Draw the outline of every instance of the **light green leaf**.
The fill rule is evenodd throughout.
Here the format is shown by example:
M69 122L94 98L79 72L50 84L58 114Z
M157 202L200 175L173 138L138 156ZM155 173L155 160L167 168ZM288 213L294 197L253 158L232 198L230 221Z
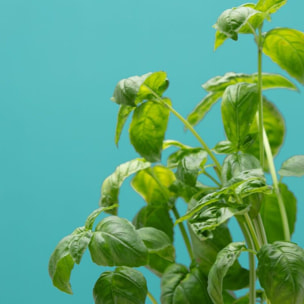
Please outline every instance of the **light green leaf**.
M118 207L118 205L111 205L113 206L105 207L101 207L93 211L88 217L85 224L85 229L88 230L92 230L93 228L94 223L96 219L101 213L106 211L110 211L110 210Z
M207 280L203 274L197 268L193 268L189 273L188 269L184 266L179 264L173 264L167 268L164 274L161 281L161 303L164 304L186 304L184 303L193 304L201 303L208 304L213 304L207 292Z
M265 12L269 14L275 13L277 10L287 3L287 0L259 0L255 8L260 11Z
M146 281L144 277L140 272L135 269L130 268L121 266L123 267L118 267L113 271L107 271L101 274L94 287L93 291L93 295L95 304L115 304L119 303L128 304L145 304L147 293L147 286Z
M223 33L219 32L221 31L216 31L215 37L214 50L214 51L224 43L227 38L228 40L228 36Z
M258 83L258 73L250 74L237 73L229 72L222 76L217 76L212 78L202 85L205 90L209 92L216 92L220 91L224 92L227 87L234 84L243 82L248 83ZM293 90L297 90L296 85L286 78L280 74L262 73L262 78L263 82L262 86L263 90L278 88L283 88Z
M170 265L175 262L175 249L170 239L167 234L160 230L156 229L152 227L145 227L137 230L140 237L145 244L148 249L149 254L148 263L147 267L153 272L157 275L161 277L166 268Z
M227 137L238 149L244 140L250 129L250 127L255 117L258 106L258 93L256 84L237 83L239 84L232 85L226 88L222 100L221 110L224 127Z
M297 30L286 28L278 28L268 31L264 39L263 52L268 56L283 69L287 71L290 75L296 79L302 84L304 85L304 33Z
M183 148L188 149L186 148L190 148L190 146L185 145L178 141L174 140L164 140L163 143L163 150L164 150L173 146L174 147Z
M115 133L115 143L118 147L118 144L120 137L122 131L126 121L129 116L134 109L135 107L130 106L121 104L120 106L117 118L116 130Z
M278 173L282 176L295 176L300 177L304 175L304 155L297 155L290 158L283 163L281 168Z
M174 193L168 189L171 184L176 180L175 176L173 172L164 166L159 165L152 168L140 171L136 174L131 183L133 189L141 195L148 204L163 205L167 205L174 201L175 197Z
M139 106L135 109L129 131L130 140L136 151L143 157L147 160L151 162L155 162L160 161L161 157L162 148L169 117L169 110L163 105L157 102L151 101L147 101Z
M89 246L92 260L95 264L106 266L125 266L136 267L146 265L148 254L147 249L134 227L130 222L125 219L115 216L111 216L104 219L97 225Z
M210 296L214 303L220 304L224 304L223 297L223 280L227 273L229 269L233 265L240 255L242 251L246 250L245 244L241 242L231 243L221 250L217 256L217 258L213 266L211 267L208 278L208 292Z
M210 93L201 100L194 109L188 116L187 119L189 123L193 126L197 125L204 117L210 110L213 105L220 99L223 93L219 93Z
M107 207L112 206L118 204L118 197L120 188L124 180L131 175L137 172L146 168L150 167L151 164L141 159L135 159L130 161L129 161L118 166L114 172L108 177L104 181L101 188L101 194L100 203L99 203L101 207ZM112 209L108 209L107 212L113 214L117 214L117 207Z
M214 152L218 154L226 154L236 152L237 149L236 148L231 142L226 140L227 141L222 141L217 143L216 145L213 149Z
M173 236L174 232L173 227L173 222L170 216L168 206L162 205L153 205L149 204L141 209L134 218L133 221L134 226L138 229L145 227L153 227L157 229L162 231L167 234L173 243Z
M142 85L146 78L152 74L148 73L141 76L133 76L126 79L123 79L119 81L114 90L113 96L111 100L118 104L130 106L134 107L136 104L135 100L136 102L137 95L141 85Z
M264 245L257 254L259 262L258 264L257 273L262 287L265 289L267 297L270 300L272 304L302 304L304 301L304 250L295 244L288 242L276 242L272 244Z
M273 192L273 194L265 196L264 200L262 204L260 212L264 225L268 241L271 243L275 241L283 240L285 239L282 224L281 217L281 213L278 205L278 201L276 196ZM281 183L279 186L280 191L282 195L287 216L289 224L289 228L291 235L294 231L297 211L297 202L296 198L286 185Z

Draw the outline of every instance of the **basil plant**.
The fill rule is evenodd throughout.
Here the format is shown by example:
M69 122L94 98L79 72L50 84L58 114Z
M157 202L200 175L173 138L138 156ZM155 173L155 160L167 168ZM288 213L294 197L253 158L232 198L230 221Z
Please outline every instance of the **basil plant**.
M152 303L159 303L148 290L145 277L136 267L144 266L160 278L161 304L195 304L199 303L232 304L243 303L304 304L304 250L290 240L295 226L297 210L297 199L282 180L283 176L304 176L304 155L296 155L286 160L278 171L274 165L274 158L283 144L285 129L283 116L274 104L263 95L264 91L281 88L297 91L297 86L289 79L279 74L273 74L262 71L262 59L265 54L297 82L304 85L304 33L290 28L275 28L263 33L263 26L288 0L260 0L256 3L247 3L224 11L215 22L215 49L219 48L227 39L237 40L239 35L252 35L257 48L257 72L253 74L230 73L212 78L202 85L207 94L186 118L176 111L166 93L169 83L166 73L162 71L154 72L121 80L115 88L111 100L119 106L115 136L116 145L130 115L129 136L130 142L139 156L119 166L102 184L99 208L91 213L84 224L59 242L50 258L49 273L54 285L62 291L71 294L70 275L75 264L79 264L85 251L89 250L92 261L100 266L113 266L113 270L103 272L92 289L95 304L144 304L148 297ZM221 115L226 136L211 149L194 128L205 116L216 102L221 102ZM131 186L147 203L135 214L132 222L116 215L120 206L119 193L121 184L132 175ZM174 139L168 140L165 135L170 114L176 116L184 126L197 140L197 146L188 146ZM191 262L190 266L175 262L174 229L180 229ZM233 242L227 223L233 216L236 220L244 237L244 242ZM176 207L176 199L182 199L187 206L187 212L181 216ZM240 265L239 258L244 251L249 257L248 270ZM162 151L171 151L165 162L161 162ZM94 222L102 211L109 215L98 222Z

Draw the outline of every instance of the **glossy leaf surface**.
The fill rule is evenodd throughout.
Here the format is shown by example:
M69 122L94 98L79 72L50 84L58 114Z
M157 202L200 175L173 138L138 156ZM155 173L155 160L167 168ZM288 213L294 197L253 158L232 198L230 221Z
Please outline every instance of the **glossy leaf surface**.
M257 88L255 84L238 83L240 84L232 85L227 87L224 93L222 101L221 110L224 127L227 137L236 147L240 147L242 142L249 131L251 125L255 117L258 105L258 97Z
M272 244L264 245L258 253L258 260L259 260L257 272L261 285L265 290L268 298L272 304L302 304L304 301L304 250L295 244L288 242L276 242Z
M157 102L151 101L147 101L137 107L133 113L133 117L130 125L129 132L130 140L136 151L143 157L147 160L151 162L155 162L160 161L161 157L162 148L168 121L169 117L169 110L163 105Z
M214 303L220 304L224 304L223 297L223 280L229 269L239 257L242 251L246 250L245 244L240 242L236 243L231 243L219 252L216 260L209 273L208 280L208 292L210 296Z
M273 193L265 196L262 204L260 212L264 225L268 241L271 243L275 241L283 240L285 239L282 225L281 214L279 209L278 202L276 195ZM290 234L294 233L296 219L297 209L297 201L294 195L288 188L286 185L282 183L278 185L283 198L285 208L287 215L289 226Z
M290 75L296 79L302 84L304 85L304 33L297 30L286 28L278 28L268 31L264 39L263 52L268 56L283 69L287 71Z
M117 167L113 174L106 178L103 183L101 189L100 207L107 207L112 206L119 203L118 198L120 188L124 180L131 175L137 172L146 168L150 167L150 163L144 160L140 159L135 159L124 163ZM112 214L117 214L117 208L115 208L107 211Z
M115 144L118 145L119 140L124 126L126 121L131 113L134 109L134 107L126 105L120 105L119 111L118 112L116 128L115 135Z
M143 275L138 271L134 269L121 266L123 267L118 267L113 271L107 271L101 274L94 287L93 291L93 295L95 304L115 304L119 303L128 304L144 304L146 299L147 291L147 286L146 281Z
M195 304L199 303L212 304L212 302L207 292L207 279L196 267L189 271L185 266L178 264L173 264L167 268L162 278L161 285L161 303L164 304L185 304L183 303Z
M297 155L290 158L283 163L281 168L278 173L282 176L295 176L300 177L304 175L304 155Z
M162 274L168 266L175 262L175 249L170 239L167 234L166 234L160 230L150 227L146 227L138 230L138 234L145 244L148 249L149 256L148 259L148 263L147 267L153 272L159 276L163 275Z
M126 266L135 267L145 265L147 264L147 260L148 254L147 249L134 227L130 222L125 219L114 216L111 216L104 219L97 225L89 247L92 259L93 262L99 265L108 266Z

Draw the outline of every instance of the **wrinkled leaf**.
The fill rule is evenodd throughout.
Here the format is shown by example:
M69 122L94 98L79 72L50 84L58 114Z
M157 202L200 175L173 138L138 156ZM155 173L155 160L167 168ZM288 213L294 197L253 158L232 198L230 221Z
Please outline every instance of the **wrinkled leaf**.
M209 273L208 280L208 292L210 296L214 303L220 304L224 304L223 297L223 280L227 273L230 267L233 265L240 255L242 251L246 250L245 244L240 242L235 243L231 243L224 248L220 251L214 264L211 268Z
M212 302L207 292L207 280L205 276L196 268L191 269L189 273L188 269L184 266L179 264L173 264L167 268L162 278L161 283L161 303L164 304L195 304L199 303L212 304Z
M213 93L214 92L210 93L201 100L188 116L187 119L189 123L193 126L197 125L205 116L210 110L213 105L222 97L223 92L219 92Z
M232 85L226 88L222 100L221 110L224 127L227 137L236 147L240 147L245 138L249 131L251 125L255 117L258 105L258 96L257 87L255 84L237 83L239 84Z
M278 173L282 176L295 176L300 177L304 175L304 155L297 155L290 158L283 163L281 168Z
M116 128L115 135L115 143L118 147L118 143L124 126L127 119L131 113L134 109L134 107L126 105L120 105L119 112L118 112Z
M226 140L227 141L222 141L217 143L216 145L213 149L214 152L218 154L226 154L236 152L237 149L236 148L231 142Z
M265 12L269 14L275 13L277 10L287 3L287 0L259 0L255 8L260 11Z
M173 172L164 166L159 165L152 168L145 170L140 171L136 174L131 183L133 189L141 195L148 204L163 205L167 205L174 201L176 195L168 189L171 184L176 180L175 176Z
M89 246L92 260L95 264L106 266L126 266L135 267L145 265L147 264L147 258L148 254L147 249L134 227L130 222L125 219L115 216L111 216L104 219L97 225Z
M118 303L129 304L144 304L147 294L147 286L146 281L143 275L138 271L134 269L127 267L118 267L113 271L107 271L101 274L94 287L93 291L93 295L95 304L114 304Z
M120 188L124 180L131 175L137 172L146 168L150 167L151 164L141 159L135 159L124 163L117 167L113 174L106 178L103 183L101 189L101 194L100 203L99 203L101 207L107 207L112 206L118 204L118 197ZM112 214L117 214L117 208L115 208L107 211Z
M173 235L174 233L172 220L170 216L168 207L164 205L150 205L150 204L142 208L137 214L134 218L133 221L134 226L138 229L145 227L153 227L157 229L162 231L168 235L171 241L173 241Z
M161 276L165 269L175 261L175 249L170 239L167 234L160 230L156 229L152 227L146 227L138 230L138 234L145 244L148 249L149 254L148 263L147 267L153 272L159 276Z
M274 192L273 194L265 196L264 200L262 204L260 212L264 225L268 241L271 243L275 241L283 240L285 239L282 224L281 217L281 213L278 205L278 201ZM278 185L283 198L285 208L287 215L289 225L290 235L294 232L297 210L297 202L296 198L286 185L282 183Z
M130 140L136 151L143 157L147 160L151 162L155 162L160 161L161 157L162 148L169 117L169 110L163 105L157 102L149 101L144 103L137 107L133 113L133 117L130 126L129 130Z
M293 29L285 28L276 28L269 31L266 35L264 39L263 52L268 56L283 69L289 73L293 77L299 81L300 83L304 85L304 33Z
M304 250L295 244L288 242L276 242L272 244L264 245L258 253L258 259L259 261L257 271L258 276L262 287L265 289L267 297L271 302L273 304L300 304L304 302Z

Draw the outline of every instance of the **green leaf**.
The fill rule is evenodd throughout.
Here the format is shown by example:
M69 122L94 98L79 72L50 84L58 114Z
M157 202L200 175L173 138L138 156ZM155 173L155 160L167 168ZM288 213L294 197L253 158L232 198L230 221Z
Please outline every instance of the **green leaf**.
M147 264L147 258L148 254L147 249L134 227L130 222L125 219L115 216L111 216L104 219L97 225L91 241L89 245L92 261L98 265L109 266L126 266L135 267L145 265Z
M129 131L130 140L136 151L143 157L147 160L151 162L155 162L160 161L161 157L162 148L169 117L169 109L163 105L157 102L149 101L142 104L135 109Z
M263 112L263 122L265 130L266 131L271 148L272 154L275 156L278 152L284 141L285 131L285 125L284 118L274 104L269 101L264 97ZM248 147L242 147L242 151L253 155L258 158L259 156L259 139L257 135L258 133L258 123L256 119L250 129L250 134L256 137L256 139L252 145Z
M140 101L147 100L155 99L156 96L161 97L165 90L168 88L169 84L168 78L166 73L162 71L158 72L155 72L149 75L145 80L142 85L141 85L137 95L137 99L136 102L139 103Z
M134 107L136 104L136 100L138 92L141 86L144 82L147 77L151 75L151 73L148 73L141 76L133 76L126 79L123 79L119 81L114 90L113 96L111 100L118 104L130 106Z
M295 176L300 177L304 175L304 155L297 155L290 158L283 163L281 168L278 173L282 176Z
M287 0L259 0L255 8L260 11L265 12L269 14L275 13L277 10L287 3Z
M171 241L173 241L173 233L174 235L173 227L173 223L171 218L169 212L168 206L162 205L153 205L149 204L149 205L142 208L137 214L134 218L133 221L134 226L138 229L145 227L153 227L157 229L162 231L168 235Z
M164 150L173 146L173 147L184 148L190 148L189 146L185 145L178 141L174 140L164 140L163 143L163 150Z
M216 93L210 93L201 100L188 116L187 119L189 123L193 126L197 125L205 116L210 110L213 105L221 98L223 93L222 92Z
M75 230L72 234L67 236L60 241L53 252L50 258L48 267L49 273L55 287L67 293L72 294L71 284L69 283L71 272L75 263L79 264L84 253L90 241L92 236L92 232L84 229L84 226Z
M139 235L145 244L148 249L149 254L148 263L147 267L153 272L157 275L161 277L166 268L170 265L175 262L175 249L170 239L167 234L160 230L156 229L152 227L146 227L138 230Z
M227 137L236 147L240 147L245 138L249 131L251 125L255 117L258 106L258 96L257 87L255 84L237 83L239 84L232 85L226 88L223 96L221 108L222 116L224 127Z
M197 268L193 268L189 273L188 269L184 266L179 264L173 264L167 268L162 278L161 283L161 304L183 304L187 303L192 304L202 303L207 304L213 304L207 292L207 280L203 274Z
M124 180L131 175L137 172L146 168L150 167L151 164L141 159L136 159L129 161L118 166L114 172L108 177L104 181L101 188L101 197L99 203L101 207L107 207L112 206L118 204L118 197L120 188ZM112 214L117 214L117 207L112 209L107 209L108 212Z
M271 243L275 241L284 240L284 233L282 225L281 217L281 213L279 209L278 201L276 196L274 192L273 194L265 196L264 200L262 204L260 212L264 225L268 241ZM286 212L289 224L289 228L291 235L294 231L297 211L297 202L296 198L286 185L281 183L279 186L280 191L282 195Z
M116 130L115 133L115 143L118 147L118 144L120 137L122 131L126 121L129 116L134 109L134 107L122 104L120 106L117 118Z
M245 5L246 6L242 6L226 10L219 16L217 22L214 26L215 29L221 33L234 40L238 40L238 33L252 33L251 29L249 28L248 23L250 24L253 29L254 29L262 23L264 19L264 14L256 10L249 6ZM223 38L220 39L223 40Z
M114 206L105 207L101 207L93 211L88 217L85 224L85 229L88 230L92 230L93 228L94 223L97 217L103 212L108 211L112 209L117 208L118 205L112 205Z
M118 267L113 271L107 271L101 274L94 287L93 291L93 295L95 304L114 304L118 303L129 304L144 304L146 299L147 293L147 286L146 281L143 275L138 271L134 269L127 267Z
M216 144L216 145L213 149L214 152L218 154L226 154L236 152L236 148L231 142L226 140L227 141L221 141Z
M219 91L223 92L229 86L234 84L243 82L248 83L258 83L258 73L249 74L229 72L222 76L217 76L212 78L202 85L205 90L209 92L219 92ZM262 78L263 82L262 86L263 90L278 88L283 88L293 90L297 90L297 87L289 80L283 76L278 74L262 73Z
M283 69L287 71L290 75L296 79L302 84L304 85L304 33L293 29L285 28L278 28L268 31L264 39L263 52L268 56Z
M295 244L288 242L276 242L272 244L264 245L258 253L258 259L259 261L257 271L258 276L262 287L265 289L267 297L271 302L273 304L300 304L304 302L304 250Z
M214 264L210 270L208 278L208 292L210 296L214 303L220 304L224 304L223 297L223 280L227 273L229 269L233 265L240 255L242 251L246 250L245 244L240 242L235 243L231 243L224 248L220 251Z
M215 37L214 50L214 51L224 43L227 38L228 40L228 36L223 33L219 32L221 31L216 31Z
M175 176L173 172L164 166L159 165L152 168L140 171L136 174L131 183L133 189L141 195L148 204L163 205L170 205L175 199L175 194L168 189L171 184L176 180Z

